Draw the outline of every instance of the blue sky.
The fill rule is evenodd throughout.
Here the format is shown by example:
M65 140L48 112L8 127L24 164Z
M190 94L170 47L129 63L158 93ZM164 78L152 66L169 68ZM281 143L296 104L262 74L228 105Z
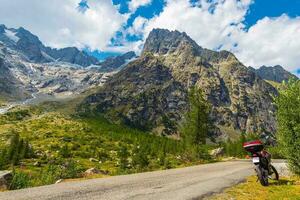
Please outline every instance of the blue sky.
M46 45L57 48L73 46L83 49L101 59L123 53L132 50L138 53L142 50L143 44L149 33L154 28L163 28L185 32L202 47L217 50L228 50L234 53L240 61L247 66L258 67L262 65L270 66L280 64L286 69L296 74L300 71L300 61L299 57L300 47L300 0L70 0L66 1L56 0L30 1L18 0L7 1L1 0L0 22L10 27L24 27L39 37ZM14 13L22 13L17 15Z
M291 18L295 18L300 16L300 0L289 0L287 4L287 0L256 0L251 3L243 21L245 27L243 28L247 30L256 24L260 20L266 17L274 18L279 17L285 14ZM164 0L154 0L149 4L140 7L133 13L131 13L128 7L130 0L125 1L123 0L113 0L113 5L119 5L119 12L123 14L130 13L130 15L130 16L124 25L124 29L130 28L133 24L134 20L139 16L150 20L154 17L158 15L163 11L165 4ZM112 45L120 45L118 39L121 38L125 39L127 41L137 41L143 39L138 35L125 35L121 32L117 32L114 38L112 38ZM108 56L115 55L118 53L114 52L98 52L93 55L95 55L102 59ZM300 74L300 69L294 69L293 72ZM197 5L198 0L192 0L191 3L196 3Z

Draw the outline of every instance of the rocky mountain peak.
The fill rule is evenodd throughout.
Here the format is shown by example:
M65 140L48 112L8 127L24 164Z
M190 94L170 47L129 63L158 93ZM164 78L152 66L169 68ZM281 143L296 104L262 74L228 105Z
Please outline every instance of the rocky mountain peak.
M17 29L11 28L6 28L5 25L0 25L0 41L4 43L7 46L14 50L19 52L27 57L29 61L37 63L44 63L56 61L60 61L80 65L86 67L93 64L97 64L98 60L94 57L89 55L83 51L81 51L75 47L69 47L61 49L54 49L46 46L41 42L37 36L33 34L29 31L22 27Z
M100 63L101 68L101 72L102 71L108 72L116 70L120 68L130 61L131 60L136 57L136 56L135 52L131 51L126 53L125 53L121 55L117 56L110 57L108 58L104 61Z
M296 79L298 79L298 77L287 71L281 66L279 65L275 65L277 66L262 66L258 69L255 70L255 73L263 79L272 81L281 83L283 81L287 81L291 78Z
M256 75L253 71L243 65L230 51L215 51L203 48L184 33L162 29L153 29L147 39L141 56L127 65L109 81L97 93L87 97L83 103L83 107L90 105L97 112L101 112L113 120L120 120L127 124L148 129L159 134L176 134L176 124L181 121L188 107L188 87L195 86L202 89L207 99L212 105L211 119L217 127L213 134L226 136L229 129L231 134L238 134L242 132L272 132L276 131L275 114L275 109L272 103L272 96L277 94L276 89Z
M170 31L166 29L153 29L146 40L142 54L146 53L147 52L151 52L155 54L165 54L172 53L181 48L188 48L193 51L197 51L202 48L184 32L180 32L176 30L174 31Z
M237 58L231 52L223 50L219 52L218 51L214 51L204 48L200 46L184 32L180 32L176 30L174 31L170 31L166 29L153 29L149 34L148 38L146 40L142 54L143 55L148 52L155 54L163 55L168 54L176 54L177 56L181 56L187 59L190 57L198 57L204 65L212 62L217 63L229 59L234 60L238 62Z

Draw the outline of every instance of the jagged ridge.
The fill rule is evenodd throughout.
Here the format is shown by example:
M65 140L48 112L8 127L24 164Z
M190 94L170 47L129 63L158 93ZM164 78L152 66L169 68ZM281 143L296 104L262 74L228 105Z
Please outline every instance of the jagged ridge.
M83 103L85 108L91 105L96 105L96 111L104 113L114 120L119 119L128 124L133 124L138 127L146 128L158 133L169 134L177 134L176 125L182 118L188 107L187 97L187 92L189 87L194 85L203 89L213 108L211 116L216 126L224 136L229 132L223 130L233 130L234 134L242 131L251 132L274 132L276 128L274 110L271 95L277 95L276 89L263 80L252 71L237 60L233 54L227 51L215 52L198 46L190 37L183 33L161 29L154 29L149 35L146 41L141 57L129 64L122 70L96 94L90 96ZM155 76L154 73L165 75Z

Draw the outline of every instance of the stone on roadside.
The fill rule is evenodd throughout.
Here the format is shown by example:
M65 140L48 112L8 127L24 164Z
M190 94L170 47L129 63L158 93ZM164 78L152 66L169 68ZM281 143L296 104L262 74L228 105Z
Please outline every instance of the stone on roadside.
M95 168L91 168L87 170L84 172L85 177L86 176L95 175L96 174L100 174L107 175L109 172L106 170L100 170Z
M213 149L210 153L210 155L214 157L218 157L224 155L224 148L223 147L219 147L221 148Z
M64 179L60 179L56 181L55 184L61 183L63 180Z
M87 170L83 173L86 175L90 175L97 174L101 173L99 172L101 171L95 168L91 168Z
M0 190L5 190L9 189L9 186L11 181L13 177L13 176L11 171L0 171Z

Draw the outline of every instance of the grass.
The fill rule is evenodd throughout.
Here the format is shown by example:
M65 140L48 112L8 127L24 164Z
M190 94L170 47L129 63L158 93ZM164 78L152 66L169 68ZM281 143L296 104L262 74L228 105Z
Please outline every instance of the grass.
M215 200L300 200L300 177L289 177L291 178L284 177L277 181L270 181L270 185L267 187L261 186L259 182L256 181L258 177L254 176L250 176L245 183L242 183L231 188L227 189L222 193L208 198L206 199Z
M50 184L61 178L68 179L104 177L113 175L126 174L188 166L196 164L210 162L209 158L203 156L209 147L205 147L202 152L185 146L183 142L169 138L157 136L146 132L131 128L121 124L116 125L109 122L102 115L77 116L73 109L76 108L76 100L62 102L49 102L41 104L37 106L29 107L16 108L4 115L0 115L0 150L7 147L9 139L14 133L18 133L20 137L28 140L33 147L36 154L36 158L21 160L20 164L16 166L7 166L7 169L15 169L17 179L16 179L12 188L15 189ZM96 168L102 170L105 174L86 176L82 173L89 168ZM71 167L67 167L69 162L73 163ZM90 158L97 159L91 162ZM41 164L36 165L37 161Z
M282 87L282 83L280 83L273 81L269 80L265 80L265 81L274 87L278 89L281 87Z

